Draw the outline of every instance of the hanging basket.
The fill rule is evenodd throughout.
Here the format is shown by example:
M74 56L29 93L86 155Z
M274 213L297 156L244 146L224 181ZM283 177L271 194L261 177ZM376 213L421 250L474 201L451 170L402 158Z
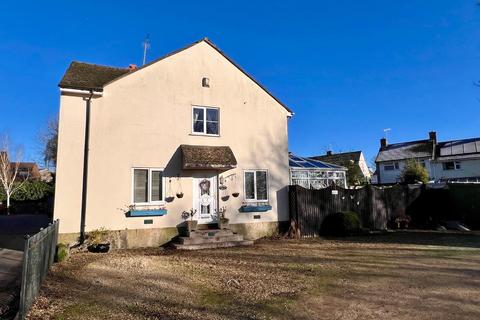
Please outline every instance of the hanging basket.
M239 196L239 192L234 192L233 194L232 192L232 196L236 198L237 197Z
M178 192L180 193L176 193L177 198L183 198L184 195L183 192Z

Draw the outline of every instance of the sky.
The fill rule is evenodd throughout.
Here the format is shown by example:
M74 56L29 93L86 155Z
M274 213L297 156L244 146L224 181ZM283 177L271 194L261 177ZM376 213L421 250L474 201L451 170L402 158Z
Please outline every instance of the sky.
M0 1L0 132L7 133L14 144L23 146L26 160L38 160L41 147L39 137L47 122L58 114L59 92L57 85L69 64L73 60L123 67L133 63L141 65L143 40L149 33L151 45L146 60L152 60L206 36L296 113L289 123L289 149L298 155L307 156L323 154L326 150L341 151L364 150L368 163L375 155L385 128L390 128L388 139L391 143L428 138L428 131L437 130L439 141L480 136L480 88L473 84L480 79L480 7L475 0L395 1L374 0L298 1L116 1Z

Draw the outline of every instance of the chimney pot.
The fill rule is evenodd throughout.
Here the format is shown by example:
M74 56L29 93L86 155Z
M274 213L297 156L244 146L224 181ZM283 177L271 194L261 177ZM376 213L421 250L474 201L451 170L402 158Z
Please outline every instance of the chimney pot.
M135 64L130 64L128 67L128 69L132 71L133 70L137 69L137 65Z
M387 140L386 138L382 138L381 140L380 138L380 144L381 148L386 148L388 144Z
M328 155L332 155L332 151L330 150L325 153Z

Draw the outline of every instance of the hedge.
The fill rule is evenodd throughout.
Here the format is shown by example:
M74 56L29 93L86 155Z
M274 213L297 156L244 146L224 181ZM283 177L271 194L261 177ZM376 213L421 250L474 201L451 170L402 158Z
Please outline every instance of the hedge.
M34 200L38 200L50 196L54 194L54 185L45 182L39 181L27 181L22 185L20 189L15 192L11 197L11 200L17 201ZM6 201L6 196L4 188L0 188L0 201Z

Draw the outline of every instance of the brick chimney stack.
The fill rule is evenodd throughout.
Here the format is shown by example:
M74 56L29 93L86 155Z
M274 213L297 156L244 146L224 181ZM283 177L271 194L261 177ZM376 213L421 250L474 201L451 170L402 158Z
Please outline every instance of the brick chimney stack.
M330 150L326 152L326 156L327 155L329 156L333 154L331 150Z
M435 131L430 131L429 134L429 140L436 144L437 140L437 135Z
M388 145L387 139L386 138L382 138L381 140L380 138L380 143L381 149L385 149Z

